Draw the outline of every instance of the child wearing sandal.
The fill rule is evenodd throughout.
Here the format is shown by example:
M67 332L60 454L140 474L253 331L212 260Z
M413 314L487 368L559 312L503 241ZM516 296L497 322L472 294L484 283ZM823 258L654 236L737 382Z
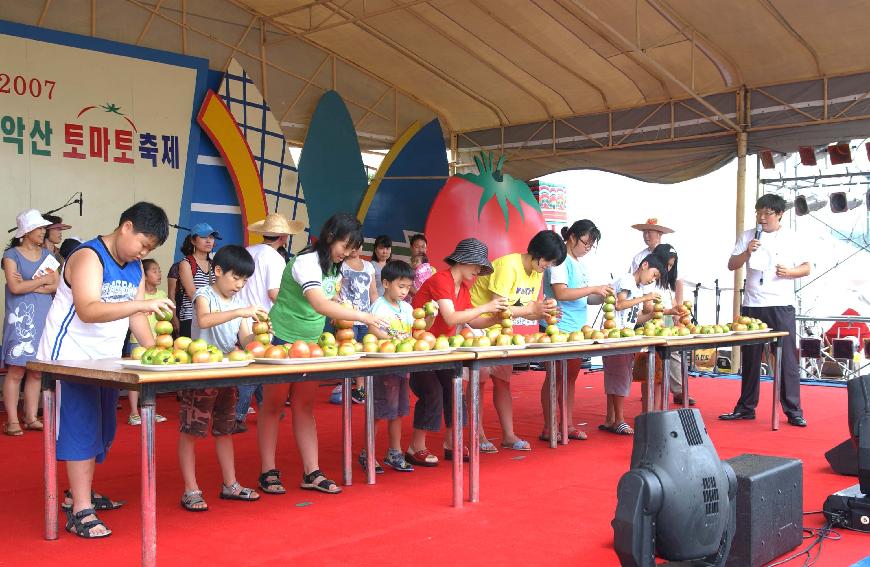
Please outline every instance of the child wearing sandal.
M492 274L493 268L488 259L488 247L476 238L468 238L459 242L452 254L445 259L449 269L438 272L424 282L413 301L413 307L421 307L430 300L438 303L438 312L428 330L434 335L456 335L457 327L467 325L480 328L490 325L493 319L483 316L504 310L507 306L507 300L501 297L495 298L477 307L472 306L469 283L477 277ZM418 466L433 467L439 464L439 458L427 449L426 440L428 432L439 432L442 414L446 431L443 448L445 460L453 459L452 434L452 422L453 406L452 389L453 371L448 369L410 373L409 387L418 398L414 410L412 438L405 456L406 461ZM465 449L461 455L466 458Z
M338 291L342 263L362 241L362 226L355 216L347 213L337 213L326 221L315 244L305 249L289 261L283 273L278 294L270 313L273 329L273 343L284 344L297 341L316 342L323 331L326 318L359 321L371 326L388 328L389 322L375 315L354 310L332 300ZM276 464L279 421L291 388L293 393L290 397L293 430L303 465L302 489L334 494L340 493L342 489L319 469L317 429L313 411L314 400L319 389L317 380L264 386L264 400L258 415L258 438L261 460L261 473L258 483L263 492L269 494L286 494Z
M650 285L658 281L662 274L666 273L666 268L658 256L651 254L644 259L633 273L627 273L616 280L612 286L616 295L616 328L632 328L649 320L653 317L652 301L660 295L655 292L642 294L641 287ZM632 435L634 431L625 420L623 410L625 397L629 394L632 380L633 354L605 356L603 360L605 389L607 400L606 423L599 425L599 430L622 435Z
M146 316L154 312L169 313L175 306L170 300L163 298L145 300L141 260L166 240L169 227L166 212L152 203L139 202L122 213L117 228L111 233L83 243L72 252L64 264L55 297L47 315L36 358L43 361L118 358L129 328L143 347L153 346L154 340ZM118 389L58 381L57 386L58 423L56 453L58 460L65 461L71 490L63 507L67 513L66 530L83 538L91 539L108 537L112 533L96 515L95 510L114 510L124 504L95 494L92 490L95 463L104 461L116 431Z
M181 505L188 511L197 512L208 511L208 506L196 481L195 468L195 444L197 439L206 437L210 427L215 440L215 447L223 478L219 495L221 499L248 501L258 500L260 496L254 489L242 487L236 480L232 434L235 428L235 409L239 393L235 386L229 387L182 390L180 404L180 432L178 450L181 470L185 485ZM226 353L232 351L238 343L245 344L254 339L248 319L267 314L262 308L253 305L244 307L238 293L255 270L254 259L245 248L235 245L228 245L221 248L214 258L214 284L197 289L193 298L194 312L192 323L192 338L204 340Z
M389 435L389 447L384 458L384 465L401 472L412 472L415 468L406 462L401 446L402 418L410 414L408 374L387 374L374 377L373 391L375 428L379 421L387 420ZM372 304L370 312L390 320L390 330L401 336L410 336L414 319L412 306L404 300L413 284L414 272L408 263L396 259L386 263L381 272L382 284L385 293ZM368 331L381 339L389 338L389 333L375 326L369 326ZM367 461L366 449L359 456L360 465L365 469ZM375 466L376 473L382 473L383 469L376 461Z

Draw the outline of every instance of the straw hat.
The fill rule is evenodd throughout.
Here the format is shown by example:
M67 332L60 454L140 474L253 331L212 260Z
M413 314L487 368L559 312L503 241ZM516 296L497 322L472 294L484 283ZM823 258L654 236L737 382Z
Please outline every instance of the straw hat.
M305 227L302 222L294 220L289 220L283 215L279 213L271 213L263 220L254 223L248 226L248 231L270 236L292 235L302 233Z
M481 267L479 275L484 276L489 275L493 273L493 268L488 259L488 250L487 245L475 238L467 238L460 241L451 255L444 259L447 264L455 263L477 265Z
M38 228L46 227L52 224L50 221L45 220L38 210L34 209L30 209L19 214L16 219L16 223L17 227L14 236L16 238L21 238L28 233Z
M674 230L659 224L657 218L648 218L646 223L640 224L635 224L631 227L640 231L650 230L660 232L664 234L669 234L674 232Z

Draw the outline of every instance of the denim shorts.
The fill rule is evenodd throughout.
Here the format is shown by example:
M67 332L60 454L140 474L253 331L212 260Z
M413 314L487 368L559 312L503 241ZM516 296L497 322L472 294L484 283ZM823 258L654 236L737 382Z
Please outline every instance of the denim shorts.
M409 383L407 375L389 374L387 375L373 376L373 384L374 415L375 419L386 419L390 420L409 415L410 408L409 397Z

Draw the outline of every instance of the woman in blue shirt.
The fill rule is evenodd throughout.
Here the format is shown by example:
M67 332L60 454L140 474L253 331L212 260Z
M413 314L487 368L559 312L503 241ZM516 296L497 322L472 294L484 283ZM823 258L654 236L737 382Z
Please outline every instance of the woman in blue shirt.
M598 296L599 303L605 295L614 293L610 285L590 286L587 270L581 259L594 247L601 237L600 229L590 220L582 218L569 227L563 227L561 233L567 248L567 258L561 265L548 268L544 276L543 288L545 296L555 298L561 311L561 318L558 325L562 332L569 333L581 330L587 323L587 303L590 296ZM568 376L567 409L569 420L568 439L584 440L587 436L585 432L573 428L573 413L575 382L580 370L581 358L568 360L567 369ZM541 400L544 417L544 429L539 439L549 441L549 379L542 385ZM559 400L563 396L559 379Z

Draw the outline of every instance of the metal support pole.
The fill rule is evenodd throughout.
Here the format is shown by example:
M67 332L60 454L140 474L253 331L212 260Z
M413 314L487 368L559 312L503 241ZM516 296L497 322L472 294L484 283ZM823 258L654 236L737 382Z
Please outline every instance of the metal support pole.
M569 416L568 407L569 400L568 395L568 363L566 359L559 360L562 395L560 407L561 419L561 444L567 445L568 441L569 419L573 416Z
M464 499L464 480L462 474L464 451L462 430L463 402L463 390L462 371L457 369L454 373L453 382L453 410L452 414L453 436L453 506L462 508Z
M152 567L156 565L157 559L156 489L156 479L154 437L155 415L155 394L153 390L146 390L142 389L140 398L141 408L141 474L142 524L142 566L147 567Z
M480 441L479 437L480 419L480 371L478 366L475 364L470 367L469 372L470 408L469 406L470 421L469 425L470 447L469 474L469 491L470 495L469 500L474 503L479 502L479 485Z
M683 391L683 400L682 407L687 409L690 407L689 396L689 381L688 360L687 351L683 350L680 353L681 370Z
M351 393L352 378L344 378L342 382L342 406L343 428L343 480L345 486L352 486L352 448L351 407L352 402Z
M648 372L646 388L647 388L647 398L648 402L647 409L650 412L650 408L654 408L655 390L654 382L655 370L655 348L648 348Z
M670 351L665 348L662 352L662 357L663 373L661 389L662 401L662 411L668 411L669 407L669 387L670 371L669 367ZM666 352L668 356L664 356Z
M55 404L55 390L47 388L42 391L43 398L44 440L44 489L45 503L44 518L45 524L44 539L49 540L56 540L58 536L58 504L56 444L57 420ZM45 379L42 385L45 389Z
M747 142L747 133L744 131L737 134L737 167L735 218L735 240L741 236L745 229L746 187L746 164ZM740 315L741 299L738 291L742 286L746 270L742 267L734 270L732 309L732 321ZM736 346L732 348L732 371L740 367L740 348Z
M776 340L776 359L774 364L772 414L771 426L774 431L778 430L780 418L778 408L781 392L781 386L782 354L783 350L782 345L782 338Z
M549 426L550 436L549 442L550 448L556 449L557 445L557 433L558 429L556 412L557 406L557 390L555 361L548 361L546 364L546 371L549 388L549 402L550 422Z
M365 377L365 382L366 400L365 404L366 438L366 452L367 456L366 469L366 476L367 484L375 484L375 464L376 460L375 455L375 434L374 411L374 381L373 376L370 375Z

